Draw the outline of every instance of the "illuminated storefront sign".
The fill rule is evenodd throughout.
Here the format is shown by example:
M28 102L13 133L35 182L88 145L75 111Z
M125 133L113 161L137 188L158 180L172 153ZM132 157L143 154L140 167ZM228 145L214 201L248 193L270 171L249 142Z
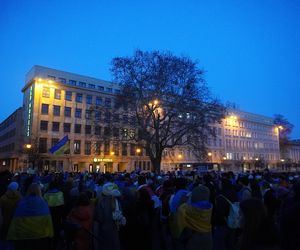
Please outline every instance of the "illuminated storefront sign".
M32 120L32 114L33 92L33 86L31 86L29 90L29 97L28 106L27 121L26 136L29 137L30 135Z

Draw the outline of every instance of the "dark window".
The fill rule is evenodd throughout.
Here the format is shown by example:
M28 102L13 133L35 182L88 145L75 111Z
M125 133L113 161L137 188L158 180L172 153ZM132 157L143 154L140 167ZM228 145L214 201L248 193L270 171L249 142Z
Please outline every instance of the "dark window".
M122 156L127 156L127 143L122 143Z
M69 80L69 84L72 85L76 86L76 81L74 80Z
M82 133L81 132L81 124L75 124L74 128L74 132L78 134Z
M135 155L135 148L136 148L135 144L131 143L130 146L130 155L133 156Z
M49 98L50 96L50 88L48 87L43 86L42 93L42 97Z
M70 91L66 91L65 94L65 100L72 101L72 92Z
M110 93L112 93L112 88L106 88L106 91Z
M105 98L105 107L111 107L111 99L109 98Z
M95 89L97 87L93 84L88 84L88 88Z
M74 143L74 154L80 154L81 152L81 141L79 140L75 140Z
M86 98L86 104L92 104L92 98L93 100L92 95L87 95Z
M113 130L113 136L118 138L119 136L119 128L114 127Z
M102 86L98 86L98 90L100 91L104 91L104 87Z
M75 117L77 118L81 118L82 114L82 109L76 108L75 111Z
M102 97L96 97L96 105L98 105L98 106L102 105Z
M85 144L85 155L90 155L91 153L91 142L90 141L86 141Z
M128 116L127 115L123 115L122 119L123 117L122 121L123 119L123 124L128 124Z
M64 154L70 154L70 140L68 140L67 144L68 142L68 147L65 151Z
M95 119L96 121L100 121L101 119L101 112L100 111L96 111L95 114Z
M109 123L111 119L111 113L109 112L105 112L104 117L104 122L105 122Z
M76 93L76 102L81 103L82 103L82 96L84 96L80 93Z
M55 80L57 78L54 76L48 75L47 77L52 80Z
M113 117L113 122L118 123L119 123L120 120L119 115L120 114L114 114Z
M91 110L86 110L85 117L87 119L91 119L91 114L92 114Z
M52 131L55 132L59 132L59 124L61 123L57 122L53 122L52 125Z
M105 155L109 155L110 154L109 149L110 151L110 142L109 141L105 141L104 144L104 153Z
M101 149L101 142L97 141L95 144L95 153L96 155L100 155Z
M64 131L65 133L69 133L71 129L71 124L69 123L64 123Z
M43 119L40 123L40 130L47 131L48 129L48 121L43 121Z
M71 107L65 107L65 109L64 113L65 117L71 117Z
M102 134L106 137L109 137L111 133L111 128L109 127L104 127L104 134Z
M85 125L85 134L91 134L91 125Z
M52 147L58 143L59 139L55 138L52 138L51 143L51 147Z
M39 138L39 153L46 153L47 151L47 138Z
M95 126L95 135L101 135L101 127L99 126Z
M59 82L65 84L66 83L66 79L64 78L59 78Z
M56 116L60 116L60 106L56 105L54 105L53 108L53 115Z
M61 97L61 90L57 89L55 89L54 96L55 99L59 99L60 101Z
M119 156L119 145L120 144L116 143L114 144L113 145L113 149L114 155Z
M86 87L86 83L84 82L79 82L78 86L79 85L81 87Z
M41 109L41 113L44 114L48 114L49 110L49 104L42 104Z

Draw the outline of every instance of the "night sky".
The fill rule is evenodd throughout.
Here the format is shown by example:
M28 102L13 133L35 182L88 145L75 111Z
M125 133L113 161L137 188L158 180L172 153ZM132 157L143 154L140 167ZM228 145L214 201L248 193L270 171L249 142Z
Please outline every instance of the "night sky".
M0 70L2 93L0 101L1 106L0 121L2 121L17 108L22 105L22 89L26 72L34 65L41 65L111 81L111 76L109 71L111 59L117 56L131 56L135 49L150 50L168 50L178 55L186 55L198 61L206 73L205 77L212 92L225 103L228 101L233 102L242 110L269 116L278 113L283 115L295 126L292 138L300 138L300 1L296 0L193 0L169 0L134 1L118 0L96 1L84 0L80 1L48 0L0 0Z

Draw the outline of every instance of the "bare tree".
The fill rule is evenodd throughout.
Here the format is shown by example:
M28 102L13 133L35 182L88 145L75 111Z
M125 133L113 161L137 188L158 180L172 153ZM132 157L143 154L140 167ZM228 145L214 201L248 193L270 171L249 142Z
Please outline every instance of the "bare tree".
M187 57L178 57L168 52L161 52L157 51L149 52L145 52L137 50L132 57L120 57L112 59L112 66L111 70L114 78L113 80L121 85L121 91L117 100L121 106L129 109L130 119L135 122L136 134L131 139L136 141L139 145L145 149L148 154L156 172L160 171L161 160L164 149L179 147L183 146L191 148L198 158L202 158L206 157L206 138L214 132L209 125L220 122L225 113L225 108L219 101L213 98L203 78L204 72L199 68L198 63Z

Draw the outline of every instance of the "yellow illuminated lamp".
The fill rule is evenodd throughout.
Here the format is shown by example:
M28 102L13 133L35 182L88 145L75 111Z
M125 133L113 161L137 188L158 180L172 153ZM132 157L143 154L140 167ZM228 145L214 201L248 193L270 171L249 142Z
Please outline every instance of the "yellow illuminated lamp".
M42 82L42 79L40 78L38 78L38 82Z
M157 105L158 104L158 100L154 100L154 105Z
M112 151L113 152L110 152L111 157L112 156L116 153Z
M139 153L142 151L140 150L142 149L138 148L136 149L136 153L140 154Z
M32 145L30 144L25 144L26 149L31 149Z
M207 152L209 153L207 154L209 157L213 155L212 154L211 152Z
M54 82L52 80L48 80L48 83L51 84Z
M227 157L225 156L224 155L223 160L227 160Z
M93 162L97 162L98 159L96 158L92 159L95 161Z
M279 127L278 125L278 129L282 130L283 128L284 127L280 125Z
M281 158L281 162L284 162L286 160L282 159Z
M182 158L182 154L179 154L178 157L180 160Z
M260 158L255 158L256 161L260 160L258 159Z

